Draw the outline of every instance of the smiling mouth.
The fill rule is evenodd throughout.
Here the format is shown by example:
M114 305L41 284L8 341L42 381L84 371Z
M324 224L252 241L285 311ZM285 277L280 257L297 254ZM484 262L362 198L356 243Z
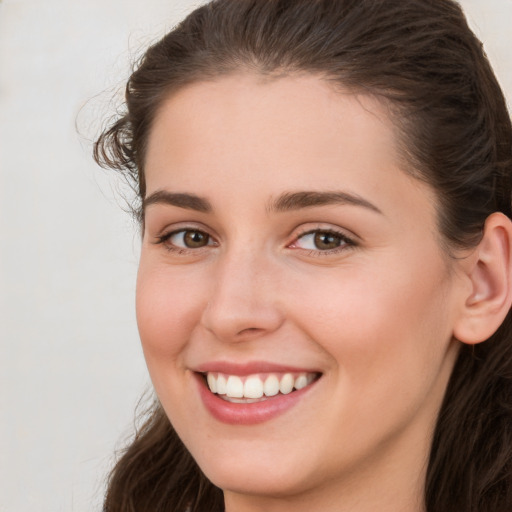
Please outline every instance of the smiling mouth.
M264 401L276 396L289 394L302 389L308 386L320 378L321 374L315 372L254 374L245 376L231 375L218 372L207 372L202 375L210 391L225 401L233 403L252 403Z

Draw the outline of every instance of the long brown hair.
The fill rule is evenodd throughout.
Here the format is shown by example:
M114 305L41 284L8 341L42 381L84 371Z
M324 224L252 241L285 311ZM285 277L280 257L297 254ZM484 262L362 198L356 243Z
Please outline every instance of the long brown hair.
M126 85L126 112L100 136L95 146L95 159L101 164L121 171L139 194L134 210L142 222L141 202L145 194L144 162L147 141L155 114L165 98L190 83L212 79L242 70L273 76L301 73L315 74L336 85L377 96L388 105L400 139L403 156L413 176L430 184L439 198L438 222L447 251L456 246L470 247L479 241L486 216L498 210L511 218L512 128L504 97L478 39L471 32L459 5L451 0L217 0L199 8L145 53ZM510 312L502 326L489 340L474 347L462 346L445 397L436 426L427 473L425 500L427 512L504 512L512 509L512 321ZM222 511L222 493L203 476L157 403L112 472L104 507L105 512Z

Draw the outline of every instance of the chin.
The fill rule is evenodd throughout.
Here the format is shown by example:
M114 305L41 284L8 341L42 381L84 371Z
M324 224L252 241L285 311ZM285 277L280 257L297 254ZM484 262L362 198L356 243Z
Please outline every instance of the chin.
M255 467L247 468L247 471L213 471L206 474L210 481L225 492L247 495L266 497L282 498L295 495L304 490L304 487L296 481L291 481L290 474L284 476L272 471L258 471Z
M304 466L296 461L286 460L277 461L277 454L270 461L266 458L257 459L253 452L241 457L234 451L232 457L210 457L206 460L198 460L199 465L207 478L215 485L223 490L238 494L243 494L256 496L279 497L291 496L305 490L306 482L311 483L312 478L307 478L304 474L300 474L296 469Z

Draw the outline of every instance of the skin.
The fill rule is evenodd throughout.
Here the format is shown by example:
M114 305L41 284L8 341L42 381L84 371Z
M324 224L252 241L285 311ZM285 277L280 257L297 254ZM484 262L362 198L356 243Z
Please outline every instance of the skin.
M429 187L406 174L398 153L395 130L382 105L374 98L333 90L318 77L304 76L265 80L255 75L243 74L188 86L171 97L160 108L150 135L146 162L147 198L160 191L191 194L209 201L211 212L155 201L147 205L137 290L137 316L144 353L156 392L174 427L208 478L225 491L226 511L285 511L422 512L423 484L433 428L459 346L452 335L469 287L459 260L450 258L442 249L436 223L435 196ZM267 361L320 371L323 376L295 406L278 417L257 425L229 425L212 418L200 398L192 370L214 359L231 362ZM269 206L282 194L299 191L344 192L369 204L341 202L277 211ZM162 236L183 229L208 235L204 247L185 247L181 232L162 242ZM340 233L335 251L315 246L313 230Z

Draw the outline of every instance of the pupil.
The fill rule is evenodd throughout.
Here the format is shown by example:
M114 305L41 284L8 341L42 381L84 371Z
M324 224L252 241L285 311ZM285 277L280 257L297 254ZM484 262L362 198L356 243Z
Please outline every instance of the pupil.
M315 244L318 249L325 249L323 250L333 249L339 247L341 240L339 236L331 233L327 233L323 232L324 233L319 233L315 234L315 238L314 240Z
M190 248L196 248L205 246L208 242L208 235L197 231L189 231L185 233L184 240L186 246Z

